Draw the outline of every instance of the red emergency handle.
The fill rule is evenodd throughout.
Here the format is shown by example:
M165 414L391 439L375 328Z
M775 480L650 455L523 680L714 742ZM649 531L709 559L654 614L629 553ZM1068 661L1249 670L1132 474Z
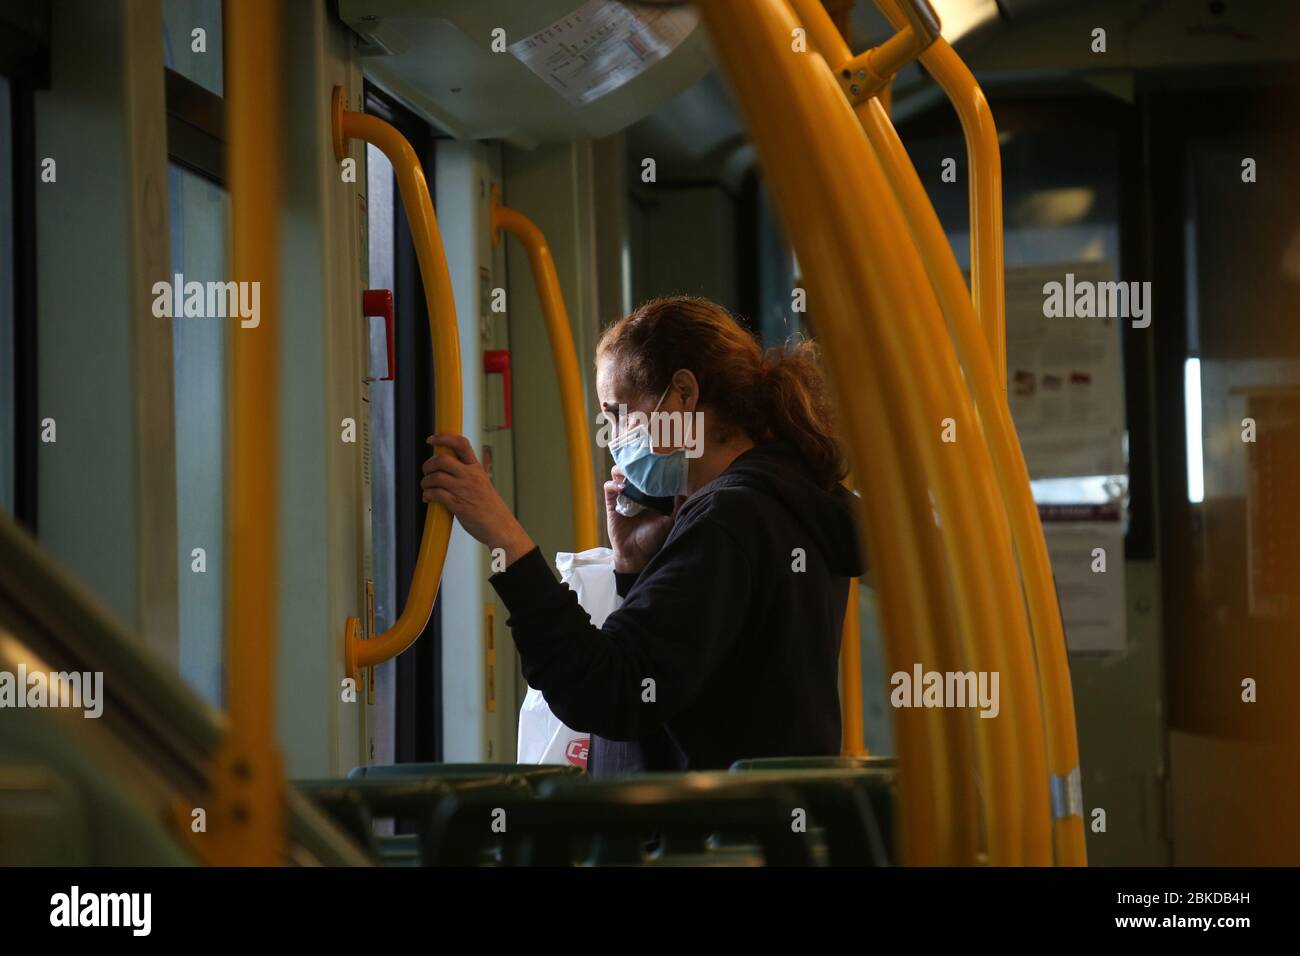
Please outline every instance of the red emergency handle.
M505 417L503 429L512 429L512 382L510 358L509 350L502 349L496 350L485 350L483 354L483 366L485 374L501 374L503 378Z
M385 321L387 358L387 373L384 377L376 379L372 376L367 376L365 381L393 381L395 376L394 317L393 292L388 289L368 289L363 291L363 309L364 317L367 321L372 317L383 317Z

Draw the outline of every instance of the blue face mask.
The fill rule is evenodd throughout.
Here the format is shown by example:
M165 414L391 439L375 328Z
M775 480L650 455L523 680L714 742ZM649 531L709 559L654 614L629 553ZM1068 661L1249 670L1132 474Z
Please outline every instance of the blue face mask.
M689 463L684 449L658 454L652 451L650 432L644 424L639 423L609 445L614 462L634 487L648 496L663 498L686 494ZM656 413L671 388L671 383L660 397L651 416Z

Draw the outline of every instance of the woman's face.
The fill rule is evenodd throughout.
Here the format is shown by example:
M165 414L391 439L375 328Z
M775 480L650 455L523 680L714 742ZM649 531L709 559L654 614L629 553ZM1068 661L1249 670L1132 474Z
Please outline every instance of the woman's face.
M610 431L610 438L615 438L627 422L621 421L618 416L639 413L633 421L646 422L658 408L658 427L651 426L652 447L660 453L691 446L702 432L702 421L694 421L698 400L698 385L692 372L683 369L674 374L670 387L659 393L639 393L627 386L618 373L618 362L608 354L601 357L597 365L596 386L598 399Z
M652 412L656 401L656 395L640 394L628 390L617 374L617 361L611 356L607 354L602 356L597 365L596 386L598 400L602 410L614 431L611 437L615 435L622 424L617 417L621 414L630 414L638 411L647 416Z

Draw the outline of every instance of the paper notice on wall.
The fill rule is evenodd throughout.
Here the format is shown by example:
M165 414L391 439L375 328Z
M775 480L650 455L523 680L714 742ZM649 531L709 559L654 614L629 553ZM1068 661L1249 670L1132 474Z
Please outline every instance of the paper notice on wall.
M1045 317L1045 286L1050 282L1065 283L1071 274L1071 288L1114 280L1114 266L1106 261L1012 268L1006 270L1006 321L1008 393L1009 404L1031 479L1127 473L1124 451L1125 418L1120 319L1113 317Z
M1072 652L1111 652L1124 650L1126 643L1124 532L1117 515L1095 513L1092 520L1053 520L1051 515L1044 515L1043 527L1058 595L1068 650ZM1101 511L1089 506L1081 506L1081 511Z
M508 51L573 104L586 104L620 87L669 54L698 26L698 14L692 5L664 6L608 0L589 0L579 8L540 31L511 45Z

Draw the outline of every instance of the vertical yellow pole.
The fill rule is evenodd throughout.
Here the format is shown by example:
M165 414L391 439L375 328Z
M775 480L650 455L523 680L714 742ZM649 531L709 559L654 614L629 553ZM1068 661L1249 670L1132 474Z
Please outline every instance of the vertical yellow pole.
M279 255L281 192L283 178L280 5L259 0L225 0L226 94L233 279L260 286L260 320L257 326L232 330L228 435L228 476L225 644L227 655L225 698L229 719L227 736L215 757L213 801L206 840L198 841L205 860L240 865L275 865L282 862L284 839L282 762L276 741L274 664L277 650L277 532L280 302Z
M511 234L521 242L527 253L546 324L560 395L568 452L576 546L579 551L595 548L598 543L595 494L586 403L572 331L554 263L545 237L535 223L518 211L500 203L497 187L493 185L491 197L492 238L495 246L502 230Z
M1078 797L1079 761L1076 724L1065 639L1045 539L1028 483L1029 477L1006 402L1005 312L1000 147L991 111L977 81L950 45L940 37L920 58L958 111L967 144L970 206L973 317L964 307L965 288L941 226L885 110L864 103L857 111L899 197L910 196L902 205L939 297L988 432L1002 496L1011 524L1031 624L1048 751L1048 768L1065 805L1054 807L1054 855L1060 865L1086 865L1086 846ZM896 28L906 22L896 0L877 0L877 5ZM978 349L981 328L993 363L988 372Z
M917 604L954 601L971 669L1010 676L1032 667L1022 598L1013 571L1010 531L998 501L987 447L933 293L914 247L897 239L908 229L882 170L838 84L820 56L798 49L799 26L782 0L704 0L700 9L725 71L732 80L786 228L804 266L852 454L854 471L863 486L870 554L891 556L878 565L886 632L895 664L909 650L907 624L915 621ZM1046 777L1034 766L1043 762L1041 727L1024 709L1031 703L1014 693L1002 694L1000 719L975 719L991 862L1050 862ZM941 845L938 856L950 860L952 831L936 833L935 820L904 820L903 841L909 862ZM915 569L920 589L893 565L894 547L907 554L919 539L937 530L947 562ZM906 754L900 742L905 808L916 778L931 768L929 753ZM934 500L934 512L924 506L927 487ZM1002 643L985 635L1006 635Z
M842 754L846 756L864 756L868 753L865 742L861 664L861 643L859 601L859 579L850 579L842 632L840 660L840 680L842 735Z
M1041 801L1026 790L1033 773L1041 730L1041 724L1016 722L1003 713L1004 724L990 728L983 719L976 722L973 737L978 746L978 765L984 781L986 824L991 859L996 862L1018 861L1018 846L1027 847L1029 860L1045 862L1050 853L1040 817L1014 809L1019 802L1047 804L1045 792ZM986 662L976 669L990 668L1021 688L1032 682L1032 662L1028 658L1027 638L1019 645L1012 636L1021 626L1011 602L997 610L1012 616L1017 628L970 628L969 622L956 629L957 620L934 630L932 647L917 646L918 660L935 661L935 669L941 672L966 669L975 661ZM810 38L833 71L851 60L851 50L817 0L790 0ZM969 746L969 730L961 725L959 711L943 710L949 726L949 748L937 755L953 760L953 766L967 773L971 763L964 749ZM926 561L927 574L946 567L953 573L960 573L959 567L939 556ZM926 277L914 277L913 294L922 298L935 295ZM923 481L913 479L910 504L916 504ZM930 533L916 521L914 534L923 539ZM970 787L971 780L957 775L952 785ZM950 540L949 546L964 547L968 542ZM1016 696L1025 704L1036 703L1020 695ZM1013 600L1004 591L1004 602Z
M841 638L840 677L842 739L842 753L846 756L866 756L861 658L860 579L850 579ZM847 46L851 43L850 29L853 0L825 0L824 5L831 21ZM853 486L850 478L849 487Z
M947 589L932 597L926 593L925 575L945 566L942 543L935 531L929 498L917 491L927 486L922 464L914 446L899 441L900 473L889 470L872 476L870 501L894 501L899 505L871 516L878 526L867 529L889 558L903 592L892 598L881 581L882 616L886 619L886 661L892 672L907 671L918 661L940 671L960 671L966 667L956 615ZM973 863L979 856L981 825L975 785L976 759L972 753L974 736L966 716L957 709L932 710L894 709L895 747L905 767L899 789L910 813L903 813L904 859L919 865L937 861ZM821 52L829 65L847 62L852 53L840 30L819 0L794 0L793 5L814 49ZM896 628L889 623L891 600L912 619ZM842 700L842 721L846 726L856 719ZM937 837L916 832L925 826L935 829ZM850 637L848 615L841 641ZM860 659L860 628L854 632ZM870 439L867 447L875 447L881 439ZM850 380L862 370L848 370Z
M1026 468L1008 408L959 269L953 257L942 226L892 124L879 105L868 100L857 111L896 193L902 198L910 229L936 288L986 430L1004 506L1010 519L1029 613L1037 663L1038 682L1033 686L1022 685L1017 693L1037 695L1042 702L1050 772L1064 785L1078 765L1077 735L1066 647L1048 555ZM1055 860L1065 866L1086 863L1082 816L1072 812L1054 820Z
M990 439L999 485L1013 529L1039 665L1037 692L1042 696L1052 779L1055 857L1062 864L1084 863L1082 821L1077 804L1077 741L1065 648L1050 568L1023 461L1004 398L1004 363L994 363L994 356L1005 357L1002 343L1000 173L996 134L988 108L973 77L947 45L939 57L946 88L955 99L960 93L972 169L972 219L983 223L983 228L972 230L972 248L983 247L983 269L994 277L983 285L984 294L997 293L994 303L985 302L986 314L997 320L983 327L997 345L989 356L971 302L938 219L889 119L887 95L861 103L856 109L875 151L881 159L940 300ZM792 0L822 48L836 62L847 62L848 46L839 42L812 0ZM899 28L905 21L894 0L879 5ZM1014 675L1022 696L1029 692L1032 672ZM1026 840L1036 827L1029 823Z
M999 387L1005 392L1007 381L1006 363L1003 223L1000 145L991 110L981 88L970 71L948 42L940 37L919 57L922 64L948 96L958 114L967 146L969 183L971 292L977 315L993 358ZM876 0L877 6L897 29L907 23L896 0Z

